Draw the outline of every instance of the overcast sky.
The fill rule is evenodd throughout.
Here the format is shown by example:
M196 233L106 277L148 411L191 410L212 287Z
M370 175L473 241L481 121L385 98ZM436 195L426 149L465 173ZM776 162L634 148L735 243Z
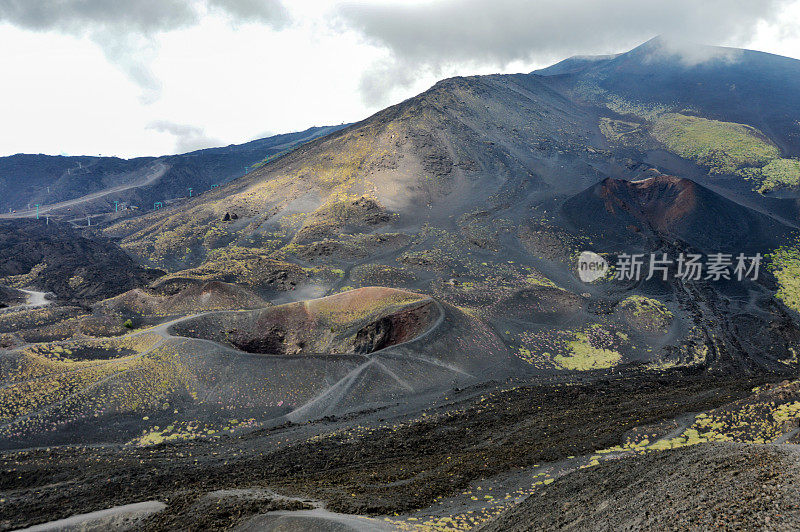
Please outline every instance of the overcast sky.
M527 72L575 54L604 54L625 51L659 34L677 35L690 41L749 48L800 58L800 0L373 0L360 2L325 0L0 0L0 155L23 153L110 155L129 157L183 152L204 147L242 142L272 134L357 120L423 90L445 76L502 72Z

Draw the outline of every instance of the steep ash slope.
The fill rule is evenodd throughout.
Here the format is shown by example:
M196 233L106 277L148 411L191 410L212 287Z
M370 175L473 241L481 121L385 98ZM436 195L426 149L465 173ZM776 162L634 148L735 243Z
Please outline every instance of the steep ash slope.
M385 110L360 123L309 144L218 191L202 196L179 210L159 212L111 227L107 233L123 237L123 245L138 255L170 268L198 264L210 250L220 245L258 243L283 230L282 245L296 235L314 231L318 241L359 227L373 233L388 219L381 217L364 218L351 206L361 197L370 197L375 209L392 216L392 227L418 231L425 221L436 222L470 211L489 200L514 194L522 202L528 195L555 187L577 190L593 178L570 183L560 178L564 165L574 174L596 175L597 171L577 156L598 135L595 117L536 80L524 76L512 77L496 76L448 79L419 96ZM236 213L236 223L221 225L225 213Z
M631 458L572 473L543 488L515 508L479 529L483 532L497 531L546 530L624 530L707 529L711 528L789 530L800 527L798 450L796 446L767 446L732 444L705 444Z

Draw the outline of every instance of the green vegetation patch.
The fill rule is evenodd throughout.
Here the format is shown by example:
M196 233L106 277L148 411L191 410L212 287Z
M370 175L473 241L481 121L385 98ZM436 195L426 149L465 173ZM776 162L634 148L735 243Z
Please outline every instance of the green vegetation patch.
M779 188L790 187L795 187L800 185L800 160L796 159L783 159L775 159L760 169L761 184L758 190L762 194Z
M210 251L206 260L201 266L176 272L162 277L153 285L156 289L176 280L186 279L204 281L219 281L243 284L248 286L265 287L283 290L288 290L308 279L309 273L302 268L294 264L273 259L271 253L259 250L234 246L230 246Z
M664 114L669 110L666 106L636 101L627 100L615 94L609 94L598 86L589 84L585 84L578 90L590 99L598 99L603 100L606 107L619 114L626 115L631 115L649 120L652 120Z
M664 437L654 441L645 434L640 434L628 439L624 444L598 451L600 455L609 453L632 452L638 453L677 448L710 442L733 442L755 444L771 443L795 428L800 417L800 401L798 401L798 381L773 385L767 385L762 389L756 388L753 395L730 404L698 415L690 426L674 437Z
M556 355L554 361L564 369L573 370L584 371L609 368L618 364L622 357L618 351L601 347L596 347L587 333L580 332L575 334L575 338L567 344L570 354L566 356L562 355Z
M768 257L769 261L768 267L774 274L780 287L774 296L780 300L790 308L800 313L800 241L793 246L784 246L776 250Z
M372 227L389 222L391 217L384 207L374 198L365 195L361 196L345 194L332 195L330 201L309 215L300 229L294 236L294 243L304 243L322 240L326 238L338 238L339 232L348 227Z
M452 268L455 263L454 258L440 249L434 248L432 249L413 251L409 251L402 254L397 260L401 263L413 266L419 266L427 269L436 270L446 270Z
M401 267L400 268L387 265L377 264L365 264L353 268L350 274L350 278L351 282L359 286L388 286L395 287L412 286L419 280L413 272Z
M380 287L356 289L347 292L324 298L302 302L304 308L323 324L323 328L333 326L335 330L352 326L356 322L367 321L379 315L388 315L408 306L428 299L427 296L417 293Z
M232 434L238 429L255 427L257 423L254 418L244 420L230 419L226 423L216 424L191 421L178 420L164 427L155 426L128 442L128 446L145 447L152 446L172 441L182 441L198 439L213 439Z
M653 136L669 149L682 157L693 160L710 168L710 173L723 173L732 174L745 167L761 167L780 157L780 151L765 135L755 128L742 124L714 120L673 113L656 118L651 131Z

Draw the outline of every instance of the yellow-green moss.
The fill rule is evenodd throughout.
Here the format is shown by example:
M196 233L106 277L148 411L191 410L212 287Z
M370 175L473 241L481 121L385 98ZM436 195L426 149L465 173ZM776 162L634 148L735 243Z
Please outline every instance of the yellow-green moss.
M587 336L583 333L576 333L574 341L568 342L568 347L570 351L570 355L566 356L562 355L557 355L553 360L565 369L583 371L608 368L615 366L621 361L621 354L616 351L593 347L589 342Z
M780 157L780 151L764 134L752 127L742 124L726 122L672 113L661 116L655 120L652 129L652 135L670 150L685 158L693 160L710 168L711 173L734 173L742 167L761 167Z
M619 303L618 308L622 313L627 322L633 327L641 331L648 332L666 332L673 320L673 315L661 301L639 295L632 295Z
M787 187L792 187L800 185L800 160L794 159L775 159L760 169L760 173L762 180L759 188L759 192L764 193L780 188Z
M769 269L772 270L779 284L779 288L775 296L789 307L800 313L800 242L794 246L787 246L779 248L769 256Z

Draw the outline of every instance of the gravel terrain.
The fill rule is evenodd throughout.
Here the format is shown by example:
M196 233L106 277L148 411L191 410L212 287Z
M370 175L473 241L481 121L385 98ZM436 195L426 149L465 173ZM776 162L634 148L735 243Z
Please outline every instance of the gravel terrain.
M725 443L700 445L653 453L574 472L546 487L503 515L481 528L481 532L525 530L592 530L603 531L636 530L797 530L800 525L800 449L794 445L750 445Z

